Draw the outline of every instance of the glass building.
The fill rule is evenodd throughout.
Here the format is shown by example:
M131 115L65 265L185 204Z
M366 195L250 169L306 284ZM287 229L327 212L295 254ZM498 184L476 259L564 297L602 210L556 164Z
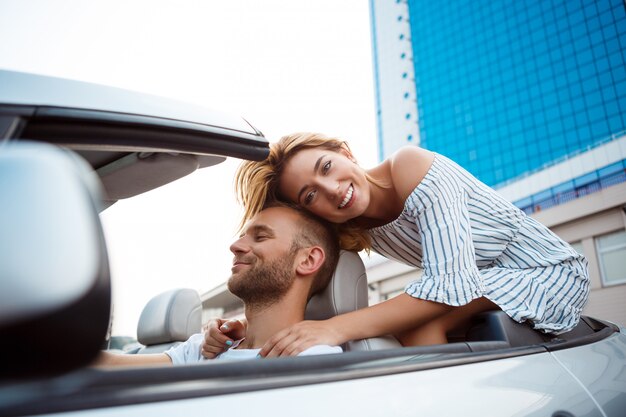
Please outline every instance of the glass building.
M419 145L447 155L466 168L487 184L495 185L534 170L571 153L607 140L626 129L626 8L623 0L582 1L576 0L507 1L473 0L449 2L435 2L427 0L391 1L395 6L381 7L381 2L372 0L373 33L383 25L379 14L397 14L387 19L385 31L391 29L389 39L401 47L393 59L382 56L385 45L378 42L374 33L375 66L378 61L397 62L395 73L386 77L376 68L378 97L386 94L385 84L389 78L401 85L408 78L404 91L395 92L397 101L411 103L413 108L398 110L395 123L419 126ZM418 142L413 133L387 134L381 127L387 114L383 102L378 108L381 159L403 144ZM414 66L407 72L405 62Z
M371 6L374 64L378 138L378 155L380 160L391 154L400 146L406 143L417 144L419 136L417 118L416 99L410 36L411 29L408 19L408 6L403 2L377 7Z

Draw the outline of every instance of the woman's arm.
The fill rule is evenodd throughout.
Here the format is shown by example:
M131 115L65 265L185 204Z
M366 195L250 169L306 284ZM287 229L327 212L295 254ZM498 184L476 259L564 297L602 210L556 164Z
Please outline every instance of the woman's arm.
M447 305L414 298L406 294L402 294L394 298L373 306L337 316L323 321L304 321L280 332L273 336L265 345L260 352L261 356L269 357L282 356L294 356L314 345L339 345L347 341L392 334L417 327L450 311L453 307Z
M391 299L375 305L331 318L328 322L341 336L340 344L348 341L393 334L420 326L450 311L453 307L448 305L415 298L403 293Z

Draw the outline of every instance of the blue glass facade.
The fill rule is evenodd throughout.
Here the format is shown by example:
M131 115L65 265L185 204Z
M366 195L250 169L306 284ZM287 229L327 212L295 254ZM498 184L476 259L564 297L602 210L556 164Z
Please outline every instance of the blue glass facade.
M626 8L623 0L564 0L518 1L462 0L451 2L435 2L431 0L408 0L417 102L420 146L448 155L489 185L494 185L534 170L563 156L588 147L626 129Z
M610 164L600 169L595 170L567 181L548 188L538 193L529 196L513 203L528 214L547 209L557 205L565 203L626 181L626 159Z

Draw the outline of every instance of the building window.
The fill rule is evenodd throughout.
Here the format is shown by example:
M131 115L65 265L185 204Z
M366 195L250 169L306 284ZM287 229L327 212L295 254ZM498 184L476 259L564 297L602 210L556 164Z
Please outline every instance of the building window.
M577 252L582 255L584 255L582 242L581 241L577 241L577 242L570 243L571 247Z
M622 231L616 232L601 236L596 238L596 243L603 285L612 285L626 283L626 231Z

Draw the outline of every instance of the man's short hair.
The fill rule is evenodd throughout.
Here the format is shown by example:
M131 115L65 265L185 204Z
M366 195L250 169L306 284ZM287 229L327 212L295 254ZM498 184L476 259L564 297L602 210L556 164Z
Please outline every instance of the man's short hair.
M338 229L336 225L309 212L295 205L274 201L265 205L264 209L275 207L284 207L292 209L298 214L301 220L298 224L298 229L294 237L293 244L296 249L313 246L320 246L323 250L325 254L325 260L323 264L317 272L310 289L308 298L324 290L329 283L336 268L339 258L340 250Z

